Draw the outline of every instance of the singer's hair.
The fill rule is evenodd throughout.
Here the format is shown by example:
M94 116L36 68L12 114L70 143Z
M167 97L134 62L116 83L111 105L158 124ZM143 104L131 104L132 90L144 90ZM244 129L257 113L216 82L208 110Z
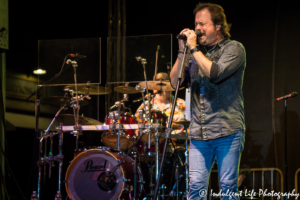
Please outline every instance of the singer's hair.
M231 24L228 24L226 18L226 14L225 16L224 10L220 5L211 3L200 3L198 4L197 4L194 10L194 14L195 16L197 12L203 10L203 9L207 9L210 13L211 15L211 19L215 26L216 25L221 25L220 33L225 37L230 38L231 36L229 32L231 27Z

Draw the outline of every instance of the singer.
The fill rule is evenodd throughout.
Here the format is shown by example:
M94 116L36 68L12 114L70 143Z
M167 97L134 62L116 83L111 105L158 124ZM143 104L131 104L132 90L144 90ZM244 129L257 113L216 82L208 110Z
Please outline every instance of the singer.
M203 192L208 190L210 171L215 161L217 163L220 188L224 193L229 192L237 192L238 176L238 170L241 154L244 146L245 130L245 125L243 95L242 90L244 73L246 65L246 59L245 50L242 44L236 41L230 39L230 26L227 22L224 10L220 5L208 3L200 3L194 8L195 20L195 30L185 29L179 32L187 37L186 44L189 50L184 63L185 69L185 78L184 82L189 82L191 86L191 106L192 112L190 128L189 165L190 188L189 189L189 200L193 199L207 199ZM176 87L178 72L183 59L183 53L185 45L185 41L179 38L179 50L178 57L171 71L171 81L172 87ZM239 196L221 196L221 199L239 199ZM201 32L200 37L195 34L195 31Z

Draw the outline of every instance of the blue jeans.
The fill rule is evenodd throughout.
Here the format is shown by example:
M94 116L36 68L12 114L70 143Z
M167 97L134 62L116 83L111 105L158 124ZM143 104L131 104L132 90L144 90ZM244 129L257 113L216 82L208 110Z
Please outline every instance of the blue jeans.
M217 161L219 182L220 190L225 193L229 190L229 192L237 192L238 184L238 178L240 158L244 145L244 129L234 134L229 136L212 140L206 141L191 140L189 148L189 177L190 181L189 194L189 200L205 200L208 192L208 188L210 172L212 167L215 160ZM230 199L230 196L224 196L220 199ZM240 199L236 196L232 196L231 199ZM218 193L220 191L214 191L214 193Z

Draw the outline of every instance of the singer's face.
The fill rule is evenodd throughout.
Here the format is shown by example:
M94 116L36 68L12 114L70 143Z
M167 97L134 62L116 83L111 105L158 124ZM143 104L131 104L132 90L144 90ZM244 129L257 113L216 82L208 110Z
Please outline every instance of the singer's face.
M213 22L212 23L210 12L206 9L204 9L197 12L195 18L195 30L200 30L202 34L202 36L197 38L199 39L198 40L199 44L206 46L210 46L214 45L220 41L220 37L219 30L216 30L220 28L218 27L217 29L216 27Z

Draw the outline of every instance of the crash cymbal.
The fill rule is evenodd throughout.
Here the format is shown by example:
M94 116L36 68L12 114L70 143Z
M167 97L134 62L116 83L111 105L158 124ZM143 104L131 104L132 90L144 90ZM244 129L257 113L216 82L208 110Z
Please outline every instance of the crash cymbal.
M132 94L139 93L139 91L134 88L136 87L124 86L118 86L114 88L115 91L120 93L127 94Z
M190 125L190 121L188 120L182 120L178 121L174 121L171 123L175 124L186 125Z
M103 95L111 93L113 91L110 89L102 86L92 85L77 85L78 94L86 94L88 93L90 95ZM67 85L69 86L65 86L65 88L68 88L72 90L75 90L75 86L73 85Z
M47 97L42 99L41 102L44 103L56 106L60 106L66 104L66 106L70 106L72 104L71 97L66 98L62 96L54 96L50 97ZM88 101L84 100L80 100L79 103L80 106L84 106L88 105Z
M61 114L56 117L56 121L63 123L64 126L68 126L76 124L75 123L74 115L70 114ZM81 125L101 125L104 124L94 119L86 117L80 116L79 115L79 119L78 123Z
M174 90L171 85L170 82L164 81L147 81L148 89L151 90L159 90L161 89L163 91L174 91ZM139 85L140 86L144 88L146 88L146 82L140 82Z

